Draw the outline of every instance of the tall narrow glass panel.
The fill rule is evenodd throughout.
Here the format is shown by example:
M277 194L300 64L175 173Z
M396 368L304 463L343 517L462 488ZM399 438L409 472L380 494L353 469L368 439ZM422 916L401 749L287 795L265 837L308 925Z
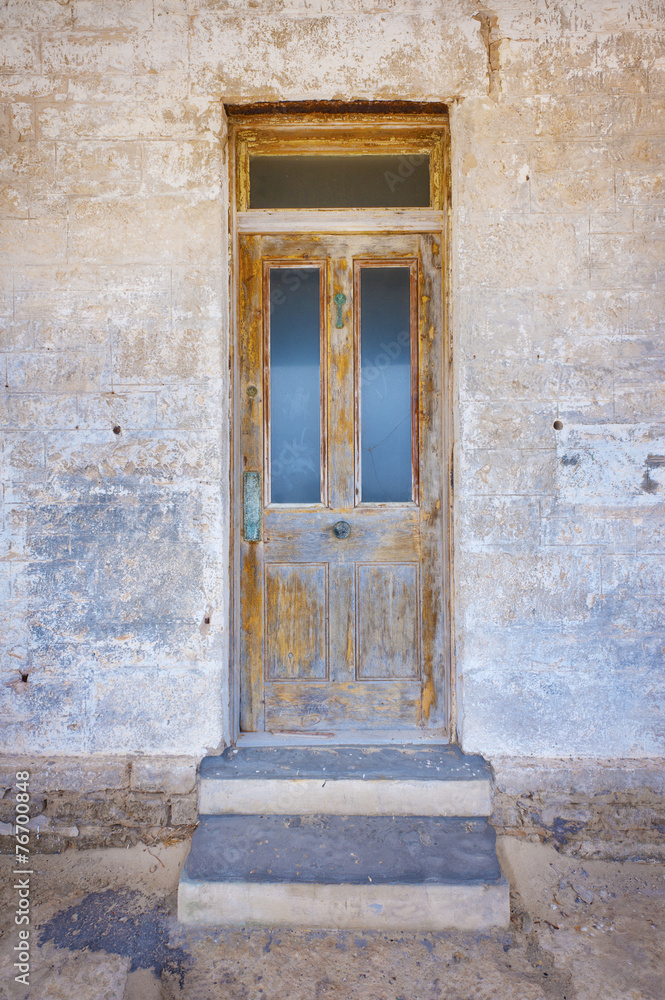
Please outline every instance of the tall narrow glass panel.
M321 368L320 345L320 269L311 267L293 268L273 267L269 275L270 313L270 352L269 385L270 407L270 496L272 503L317 503L321 501Z
M411 361L411 276L409 266L390 267L363 267L360 273L360 295L361 387L360 391L361 497L362 502L404 502L412 500L412 414Z

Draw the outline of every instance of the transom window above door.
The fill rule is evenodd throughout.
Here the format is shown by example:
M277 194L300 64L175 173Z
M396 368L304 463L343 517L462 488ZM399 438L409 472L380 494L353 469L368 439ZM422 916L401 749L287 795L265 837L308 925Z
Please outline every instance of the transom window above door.
M372 126L340 116L329 116L324 123L313 121L306 133L294 136L293 131L273 120L239 128L235 137L235 163L236 208L237 212L364 209L402 209L439 210L443 209L444 141L441 127L419 125L406 116L404 121L391 119L389 126L374 122Z

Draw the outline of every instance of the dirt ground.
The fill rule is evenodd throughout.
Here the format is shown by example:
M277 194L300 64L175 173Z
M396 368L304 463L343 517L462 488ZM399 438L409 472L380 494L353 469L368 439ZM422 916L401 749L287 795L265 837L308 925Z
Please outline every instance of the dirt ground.
M32 930L30 988L14 983L14 947L17 943L13 858L0 858L3 879L0 891L0 995L3 1000L257 1000L316 1000L331 997L353 1000L631 1000L665 1000L665 864L582 860L560 855L550 846L504 838L498 843L503 866L511 882L513 918L510 929L482 935L242 930L184 931L175 920L177 878L189 845L85 851L68 850L61 855L33 855L31 883Z

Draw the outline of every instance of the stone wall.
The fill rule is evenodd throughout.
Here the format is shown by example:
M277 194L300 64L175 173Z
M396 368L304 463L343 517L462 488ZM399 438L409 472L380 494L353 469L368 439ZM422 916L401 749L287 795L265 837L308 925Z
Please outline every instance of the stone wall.
M80 758L63 756L21 759L7 756L0 759L0 848L12 854L16 845L13 835L16 810L17 772L29 767L30 818L29 823L30 851L35 853L57 851L67 847L81 848L176 842L190 836L197 821L197 759L184 757L137 757L96 755L87 757L83 766Z
M200 756L228 735L228 280L225 104L275 100L426 100L450 104L452 143L451 313L455 379L455 635L459 735L464 748L491 757L644 761L665 755L662 666L665 586L665 291L665 6L658 0L497 1L487 8L469 0L118 0L0 0L0 403L3 490L0 553L2 664L0 703L5 749L40 760L86 754Z

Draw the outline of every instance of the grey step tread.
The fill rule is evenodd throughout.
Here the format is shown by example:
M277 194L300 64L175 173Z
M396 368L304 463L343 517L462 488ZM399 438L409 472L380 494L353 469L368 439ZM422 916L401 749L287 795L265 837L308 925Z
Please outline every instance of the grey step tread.
M182 875L193 882L311 883L333 885L451 885L466 886L501 882L501 873L496 853L494 829L484 820L475 818L397 817L382 816L362 817L327 816L223 815L201 817Z
M203 780L314 779L324 778L329 781L350 779L428 781L489 780L490 775L488 763L480 755L464 755L457 746L420 747L416 746L386 746L372 747L342 746L337 747L265 748L227 748L222 755L205 757L200 768L200 775Z

